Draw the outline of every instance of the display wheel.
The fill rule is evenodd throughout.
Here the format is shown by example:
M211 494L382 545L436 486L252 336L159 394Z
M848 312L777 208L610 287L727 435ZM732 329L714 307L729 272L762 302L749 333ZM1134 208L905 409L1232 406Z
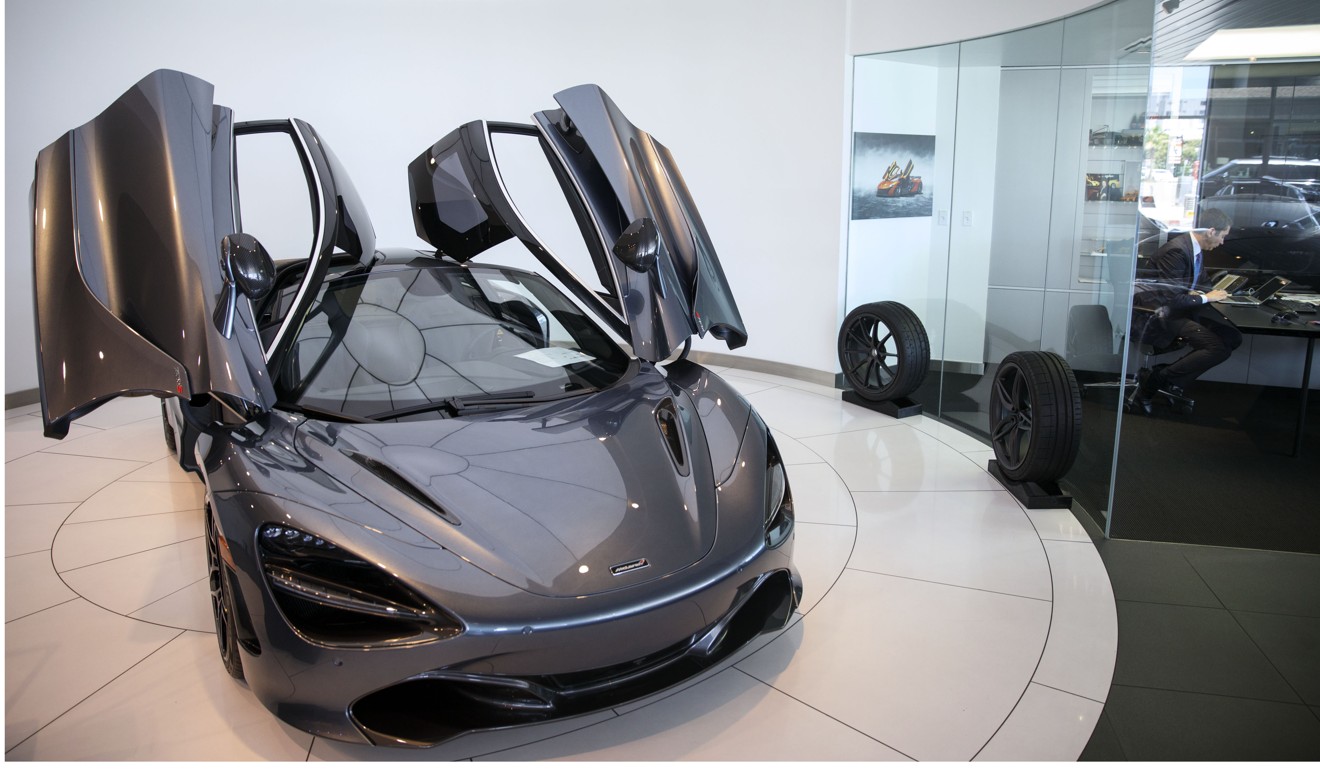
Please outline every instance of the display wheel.
M1006 478L1015 481L1047 482L1057 480L1070 468L1078 452L1081 434L1081 403L1080 390L1071 369L1063 358L1054 353L1039 351L1018 351L1006 356L995 375L989 409L991 443L1001 471Z
M873 401L889 401L906 396L920 386L929 368L930 354L929 338L920 320L912 310L898 302L884 301L859 306L848 314L840 330L838 341L838 354L845 380L860 396Z

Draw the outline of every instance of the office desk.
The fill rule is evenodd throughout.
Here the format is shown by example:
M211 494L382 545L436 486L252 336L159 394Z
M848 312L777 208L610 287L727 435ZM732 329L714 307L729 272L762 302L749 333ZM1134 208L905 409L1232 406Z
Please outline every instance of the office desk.
M1306 340L1306 350L1301 385L1300 401L1292 455L1299 456L1304 432L1315 340L1320 336L1320 326L1310 325L1307 320L1320 320L1320 315L1301 314L1298 321L1285 324L1270 321L1279 311L1266 307L1231 305L1216 303L1214 308L1243 333L1270 336L1299 337Z

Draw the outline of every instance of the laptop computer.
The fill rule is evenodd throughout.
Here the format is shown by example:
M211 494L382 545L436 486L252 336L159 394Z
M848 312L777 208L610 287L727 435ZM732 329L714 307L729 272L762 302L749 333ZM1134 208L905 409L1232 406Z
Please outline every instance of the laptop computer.
M1225 272L1216 279L1209 291L1222 290L1231 294L1241 288L1248 281L1247 277Z
M1243 295L1231 296L1218 302L1224 304L1237 305L1258 306L1275 295L1284 287L1291 283L1290 279L1276 275L1257 288Z

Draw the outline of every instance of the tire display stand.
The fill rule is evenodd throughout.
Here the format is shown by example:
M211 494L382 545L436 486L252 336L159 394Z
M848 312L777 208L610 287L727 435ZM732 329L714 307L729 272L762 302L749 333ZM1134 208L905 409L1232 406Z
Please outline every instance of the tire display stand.
M916 416L922 414L923 406L907 397L922 383L929 368L930 354L929 339L923 324L910 308L893 300L860 305L848 314L840 329L837 350L845 381L852 387L842 394L843 401L897 418Z
M987 469L1027 509L1071 507L1072 498L1061 491L1056 481L1071 468L1080 447L1082 407L1080 389L1070 367L1060 355L1044 351L1017 351L1005 357L994 377L989 413L990 437L996 458L988 463Z
M997 460L989 460L987 468L988 472L998 480L1025 508L1032 509L1071 508L1072 497L1062 492L1057 483L1050 481L1037 482L1029 481L1014 481L1005 476Z
M906 396L884 401L876 401L870 400L853 390L843 390L842 398L845 402L853 404L897 418L902 418L916 416L922 414L923 408L921 404L912 400Z

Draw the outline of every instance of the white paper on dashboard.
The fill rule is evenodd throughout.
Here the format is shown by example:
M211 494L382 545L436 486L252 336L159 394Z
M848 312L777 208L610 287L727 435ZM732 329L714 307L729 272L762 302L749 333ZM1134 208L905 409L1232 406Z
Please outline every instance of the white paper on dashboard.
M536 349L517 354L518 357L549 367L561 368L576 363L580 363L594 360L594 357L581 351L557 347Z

